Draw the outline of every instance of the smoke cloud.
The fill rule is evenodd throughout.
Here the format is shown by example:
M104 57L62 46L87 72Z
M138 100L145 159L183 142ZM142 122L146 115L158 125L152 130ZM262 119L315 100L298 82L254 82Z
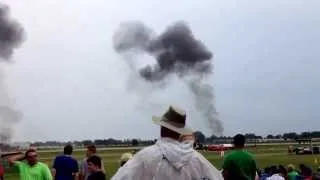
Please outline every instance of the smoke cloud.
M205 82L205 77L213 73L212 63L211 60L213 55L200 40L196 39L193 34L187 23L183 21L178 21L167 27L165 31L159 35L158 35L150 28L138 21L131 21L129 22L121 23L119 27L116 31L113 37L113 43L115 51L120 54L126 54L129 52L132 54L147 53L156 59L156 64L152 65L148 65L140 69L136 69L141 78L148 82L159 82L165 79L171 74L176 74L182 81L186 83L189 90L193 93L195 100L195 106L198 110L208 122L213 134L218 135L222 135L223 131L223 127L221 122L218 118L214 102L214 95L213 86L210 84ZM132 62L130 61L130 66L132 66Z
M16 21L10 17L10 10L8 6L0 3L0 61L5 62L10 62L14 53L15 49L19 48L25 38L24 30L22 26ZM1 123L0 130L0 143L6 143L10 142L12 136L13 130L13 125L18 122L22 117L22 113L16 110L12 106L12 102L7 91L7 86L5 82L3 68L2 70L0 66L0 125ZM6 64L1 63L2 66Z

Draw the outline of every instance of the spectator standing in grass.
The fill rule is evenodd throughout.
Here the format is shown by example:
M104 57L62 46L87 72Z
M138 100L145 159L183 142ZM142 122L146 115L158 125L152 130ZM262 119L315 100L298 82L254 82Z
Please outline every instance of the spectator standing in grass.
M270 171L271 172L271 176L266 179L268 180L285 180L285 178L281 176L279 168L275 166L271 166Z
M313 180L320 180L320 167L318 167L316 173L314 173Z
M257 170L256 162L252 154L244 150L245 141L245 137L241 134L237 134L233 139L234 150L224 158L224 161L222 166L223 172L222 171L225 180L235 180L233 179L242 180L253 180L256 178Z
M300 172L301 177L305 180L312 180L312 169L304 164L300 164L299 167L300 167L301 173Z
M112 180L172 180L170 179L179 180L222 180L223 178L220 172L204 157L199 153L193 149L194 138L192 130L186 126L186 113L182 110L171 106L163 116L155 116L152 118L155 124L160 125L160 134L161 136L154 145L148 147L141 150L133 156L133 158L126 162L126 164L120 168L112 178Z
M118 170L119 172L119 169L125 165L131 158L132 160L133 154L129 153L123 153L121 156L119 161L120 167Z
M24 156L22 152L22 154L9 157L9 163L15 167L19 170L20 180L52 180L52 176L49 168L46 164L39 162L38 161L38 157L37 153L35 149L30 149L24 153L26 154ZM22 159L26 159L26 163L25 161L19 161Z
M4 180L4 169L1 161L0 163L0 180Z
M73 148L71 145L67 145L64 147L64 151L63 155L57 156L54 161L53 163L52 172L53 175L55 180L78 180L78 173L79 171L78 162L71 156L73 152Z
M285 180L289 179L288 178L288 174L287 170L283 165L279 165L279 172L282 177L284 177Z
M270 167L266 167L263 171L260 176L260 180L266 180L270 175Z
M126 162L130 160L133 156L131 153L126 153L122 154L122 155L120 159L120 167L122 167Z
M293 164L289 164L287 167L288 173L287 178L288 176L288 180L297 180L298 176L299 178L299 173L295 170L295 166Z
M94 155L96 155L97 149L96 151L96 146L94 145L91 145L87 146L86 158L80 163L80 167L79 180L88 180L88 176L92 173L88 171L88 167L87 160L88 158ZM102 160L101 167L102 172L106 173L105 170L104 165Z
M88 170L90 173L89 177L88 175L88 180L106 180L106 177L104 173L101 169L102 162L101 158L95 155L91 156L87 159Z

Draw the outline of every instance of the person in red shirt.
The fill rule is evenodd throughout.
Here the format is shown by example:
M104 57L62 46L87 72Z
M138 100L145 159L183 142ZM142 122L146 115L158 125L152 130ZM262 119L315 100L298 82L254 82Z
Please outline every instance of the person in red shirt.
M4 169L2 164L0 164L0 180L4 180Z
M301 171L301 175L304 179L305 180L312 180L312 176L313 172L312 174L312 169L304 164L300 164L299 166Z

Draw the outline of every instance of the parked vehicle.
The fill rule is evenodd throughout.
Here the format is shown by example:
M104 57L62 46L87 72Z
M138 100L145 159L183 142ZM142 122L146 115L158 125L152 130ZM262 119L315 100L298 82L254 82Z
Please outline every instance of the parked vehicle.
M298 147L293 150L293 152L294 152L298 155L313 154L320 154L320 147L316 146L314 147Z
M228 150L233 149L233 145L231 144L214 144L212 145L208 145L208 146L207 150L210 151L224 151Z

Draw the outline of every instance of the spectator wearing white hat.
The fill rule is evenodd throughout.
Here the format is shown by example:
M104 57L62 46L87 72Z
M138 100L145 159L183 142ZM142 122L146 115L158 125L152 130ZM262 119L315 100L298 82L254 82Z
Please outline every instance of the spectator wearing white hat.
M126 162L130 160L133 156L131 153L126 153L122 154L122 155L120 159L120 167L122 167Z
M191 180L195 179L208 180L222 180L223 178L220 172L205 158L199 153L193 149L193 145L194 141L193 132L190 128L186 127L186 113L179 109L171 106L164 115L160 117L153 117L153 121L157 124L161 126L161 136L154 145L143 149L133 156L134 157L125 163L112 178L112 180L158 180L167 180L171 179L180 180Z

